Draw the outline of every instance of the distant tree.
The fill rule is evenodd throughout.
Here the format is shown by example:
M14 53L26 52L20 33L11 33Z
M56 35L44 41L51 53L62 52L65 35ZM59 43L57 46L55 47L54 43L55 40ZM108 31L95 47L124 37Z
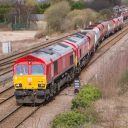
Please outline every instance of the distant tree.
M63 1L61 2L60 2L56 4L51 5L46 11L45 14L46 14L46 18L48 25L48 30L59 31L63 30L62 29L62 25L64 22L65 18L67 14L67 12L68 14L70 10L70 6L68 2L64 1Z
M84 9L85 7L85 2L78 1L74 2L76 1L69 2L71 3L71 8L72 10L77 9Z
M81 10L74 10L68 13L67 17L65 19L65 23L63 24L63 28L66 30L73 29L82 28L89 24L90 21L95 21L96 17L97 17L98 13L91 9L85 9Z
M25 5L24 5L26 9L25 8L26 12L26 20L28 25L30 22L30 17L33 12L34 12L35 8L36 4L37 6L37 1L35 0L25 0Z
M30 21L30 16L33 12L37 3L36 4L36 0L19 0L21 1L17 0L14 5L16 14L16 19L14 20L18 23L23 23L27 25L29 25Z
M35 9L35 13L42 14L43 14L48 7L50 7L50 3L40 3L38 4L37 4Z
M49 0L51 4L55 4L59 2L61 2L63 1L61 0ZM72 2L74 0L63 0L64 1L68 2Z
M69 19L69 24L64 25L67 30L70 28L71 29L77 29L79 26L80 28L83 27L86 22L86 14L85 10L74 10L70 12L69 13L66 18L65 21L67 22Z
M122 0L122 4L127 5L128 5L128 0Z
M88 8L86 10L85 8L87 19L87 23L91 22L90 21L94 22L95 21L99 19L97 19L98 13L98 12L92 9Z
M103 20L111 18L113 13L112 14L112 10L108 9L102 9L104 10L100 10L99 13L99 17L97 17L101 20Z
M2 5L1 3L0 8L0 14L7 14L11 9L13 7L7 4L3 5L5 4Z
M109 0L111 4L116 5L120 5L122 0Z
M107 8L110 8L116 5L120 5L122 0L93 0L90 2L84 1L86 2L86 6L89 8L91 8L99 11L100 10ZM126 0L126 1L127 1L128 0Z
M2 22L6 21L6 15L11 11L13 7L11 5L5 4L1 4L0 7L0 22Z
M97 10L97 11L103 9L110 7L111 7L110 1L108 0L95 0L93 1L88 3L87 6L90 8Z

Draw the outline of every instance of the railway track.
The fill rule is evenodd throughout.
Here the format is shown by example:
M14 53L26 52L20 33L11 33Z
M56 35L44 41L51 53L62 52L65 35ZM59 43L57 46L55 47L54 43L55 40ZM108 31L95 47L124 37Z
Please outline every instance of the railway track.
M16 128L21 125L21 124L35 113L42 105L41 106L33 107L18 106L14 109L8 113L7 113L0 118L0 128ZM103 42L97 50L96 54L95 54L86 67L86 69L90 66L99 58L103 55L114 45L122 39L122 37L124 37L128 32L128 27L126 28L125 28L121 31L111 37ZM3 101L0 101L0 106L6 103L7 102L8 102L14 98L13 87L11 87L6 90L0 93L0 97L2 94L4 97L6 93L6 96L8 97L4 98L3 97ZM8 94L10 95L7 96L7 94ZM13 93L13 95L11 94ZM11 96L12 95L12 98Z
M17 106L15 101L14 92L13 86L12 86L7 89L1 92L0 93L0 116L1 114L0 119L0 128L11 128L15 127L15 128L19 126L24 120L31 116L31 114L32 114L37 110L38 110L40 106L34 108L34 109L31 107ZM19 116L20 114L20 121L19 119L18 115ZM22 117L21 119L21 115L23 115ZM11 125L12 123L13 121L13 125ZM25 112L24 114L22 113ZM19 121L16 120L18 119Z
M26 106L28 107L23 106L19 106L12 111L3 117L0 121L0 128L16 128L20 125L28 118L38 110L41 106L35 107L33 107L29 106L31 107Z
M12 85L11 87L10 87L7 89L1 92L0 93L0 128L16 128L28 118L36 111L42 106L33 107L31 106L27 107L29 106L26 107L21 105L22 106L17 106L16 103L14 95L14 90Z
M43 106L50 102L53 99L50 99L39 106L34 105L30 106L21 106L23 105L19 106L15 105L14 102L14 98L10 99L13 100L13 104L12 102L13 105L9 106L12 107L10 109L10 111L5 110L6 113L1 115L0 117L0 128L17 128L23 124L23 122L24 122L29 118L37 111ZM5 101L3 105L2 103L3 106L8 106L7 103L9 103L9 101ZM1 104L0 106L0 111L1 109ZM63 90L65 87L62 88L62 89ZM59 93L55 94L58 95L58 94ZM60 93L59 95L61 95ZM73 96L72 94L71 96ZM6 107L5 109L7 109ZM0 113L1 114L1 110Z
M14 90L13 86L11 86L5 90L1 92L0 93L0 105L7 101L8 100L10 100L13 96L14 98Z

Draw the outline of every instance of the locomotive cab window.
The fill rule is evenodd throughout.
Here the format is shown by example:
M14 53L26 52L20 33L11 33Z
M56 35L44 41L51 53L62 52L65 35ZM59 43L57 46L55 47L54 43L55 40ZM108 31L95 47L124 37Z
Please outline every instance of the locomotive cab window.
M70 58L70 65L72 65L74 60L73 59L73 55L71 55Z
M58 62L56 60L54 63L54 74L58 73Z
M44 69L43 65L38 65L34 64L36 65L32 65L32 69L31 73L34 74L38 75L43 74L44 74Z
M20 64L16 66L16 74L19 75L28 75L28 65L22 65Z

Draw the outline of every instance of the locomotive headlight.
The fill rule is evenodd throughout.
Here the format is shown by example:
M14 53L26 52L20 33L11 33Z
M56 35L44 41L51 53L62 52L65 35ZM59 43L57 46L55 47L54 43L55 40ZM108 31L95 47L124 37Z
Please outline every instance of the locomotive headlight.
M45 85L43 84L38 84L38 87L45 87Z
M22 84L17 84L15 85L18 89L18 87L22 87Z

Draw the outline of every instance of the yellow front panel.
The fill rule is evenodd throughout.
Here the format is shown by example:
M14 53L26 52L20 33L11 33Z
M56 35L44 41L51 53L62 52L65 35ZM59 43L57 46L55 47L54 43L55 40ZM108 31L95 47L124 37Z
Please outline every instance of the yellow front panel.
M34 89L37 90L35 89L46 89L47 81L46 80L46 76L42 75L16 75L13 77L14 85L15 89ZM38 84L44 84L45 86L44 87L40 87L40 88L38 86ZM22 84L22 87L16 87L16 84Z
M75 58L75 65L77 65L78 61L77 55Z

